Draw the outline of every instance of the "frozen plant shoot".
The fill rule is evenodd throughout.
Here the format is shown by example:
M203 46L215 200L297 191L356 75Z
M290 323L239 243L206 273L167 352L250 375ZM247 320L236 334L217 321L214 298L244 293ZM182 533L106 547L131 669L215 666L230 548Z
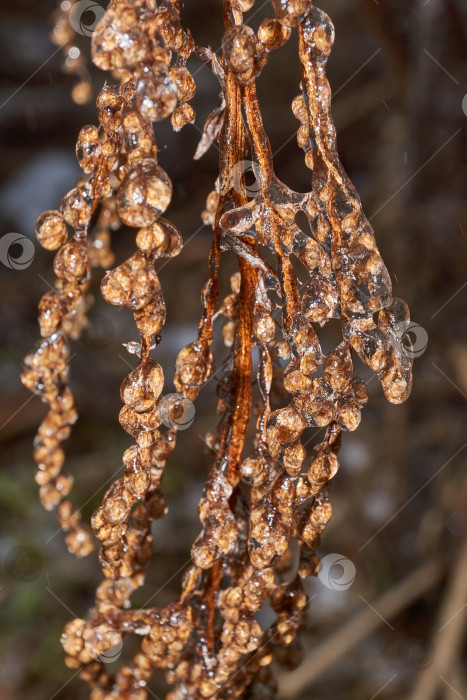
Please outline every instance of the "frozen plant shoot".
M302 580L317 573L320 536L332 513L327 486L337 471L341 433L355 430L368 397L365 384L355 373L353 359L357 354L378 377L389 402L403 403L411 388L411 359L402 349L401 334L410 317L405 302L392 297L391 283L357 193L340 163L331 111L331 92L324 70L334 42L334 28L328 16L308 0L271 0L271 14L255 32L243 19L255 0L218 0L225 27L220 53L196 45L181 16L180 0L112 0L92 35L93 63L112 75L97 97L97 126L83 126L75 148L84 178L63 198L60 209L40 215L35 231L45 249L54 251L55 288L39 301L40 343L26 359L22 381L50 407L38 431L34 447L41 501L47 509L56 509L69 551L83 558L99 540L103 578L87 617L68 622L62 637L67 662L91 688L91 700L146 700L148 680L157 668L171 685L168 700L249 698L258 700L273 697L277 686L270 666L275 659L288 670L300 662L299 636L308 608ZM197 337L178 354L174 379L178 399L169 405L163 400L164 370L149 354L166 321L166 308L154 262L181 254L182 236L164 215L172 197L172 182L159 163L154 124L169 118L175 132L194 121L195 82L186 64L192 53L207 62L219 81L223 99L207 121L197 157L216 141L220 150L219 172L202 217L213 229L208 278L201 291L202 313ZM107 270L100 288L107 303L131 309L141 340L132 350L139 363L122 382L120 423L135 442L123 455L122 475L108 489L88 528L69 499L73 478L61 472L65 457L62 445L78 415L68 386L70 339L76 339L86 324L91 271L98 266ZM213 323L223 316L222 335L231 358L218 373L218 424L206 437L213 463L199 506L200 532L192 546L192 564L185 573L179 599L162 608L132 609L131 595L142 584L153 550L151 523L167 512L161 485L185 411L215 370ZM297 41L301 70L292 109L299 123L297 138L310 174L310 192L295 193L275 175L271 148L263 124L255 86L271 53L290 40ZM135 253L115 268L110 243L123 225L135 231ZM109 675L106 656L134 633L141 639L138 652ZM228 297L220 300L219 277L224 251L233 251L239 260ZM331 320L340 327L341 341L325 357L318 331ZM307 428L322 428L322 440L308 456L301 437ZM268 600L276 616L268 630L261 627L256 614ZM247 169L255 174L254 187L244 182Z

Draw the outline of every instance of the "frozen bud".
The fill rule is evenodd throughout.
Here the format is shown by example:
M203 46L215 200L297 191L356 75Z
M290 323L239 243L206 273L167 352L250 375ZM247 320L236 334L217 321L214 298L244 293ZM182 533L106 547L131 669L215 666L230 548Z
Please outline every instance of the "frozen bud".
M286 391L292 394L299 394L311 391L312 386L312 382L310 378L306 375L298 370L294 370L286 373L284 377L284 387Z
M238 310L239 312L238 303L238 293L231 293L226 296L221 305L219 309L219 313L229 318L234 319L238 319Z
M80 619L76 619L66 624L61 638L61 642L65 652L71 656L77 656L80 651L84 648L84 643L83 634L86 628L86 624L84 620Z
M152 265L148 262L142 253L136 252L131 258L109 272L103 279L101 283L101 291L106 301L111 304L119 306L125 306L137 311L144 309L151 301L162 299L161 285Z
M246 619L238 622L235 627L234 634L234 639L237 644L242 647L242 651L251 652L255 650L260 643L262 635L261 629L258 623L254 620L246 620Z
M322 427L327 425L332 421L334 406L332 400L332 395L320 379L312 379L312 391L294 397L294 402L301 412L309 427L313 427L317 426Z
M214 370L214 358L212 354L205 355L202 347L195 343L191 343L181 350L176 361L176 370L174 380L176 391L182 394L189 400L194 401L198 394L199 390L202 385L212 374Z
M321 245L315 240L311 238L307 238L306 242L298 256L301 262L306 266L309 271L319 270L322 275L326 277L330 276L332 271L330 258L328 256Z
M358 354L368 367L378 374L384 371L395 362L394 349L387 335L378 328L374 327L362 332L357 326L350 332L350 342L351 346Z
M288 359L290 356L290 347L288 342L286 341L279 341L276 345L276 350L277 356L281 358L282 359Z
M348 273L342 280L341 287L341 301L343 314L348 318L354 318L365 317L374 312L378 311L392 301L391 296L391 281L387 270L375 246L374 240L367 240L362 243L356 240L346 254L349 268Z
M306 451L299 441L295 444L287 446L284 451L282 459L282 462L289 476L294 477L298 476L300 473L302 465L306 455Z
M130 504L126 499L115 497L110 497L104 502L103 509L103 515L106 521L115 524L123 523L128 517L130 510Z
M66 222L71 226L76 229L82 228L88 225L92 212L92 189L90 183L86 183L71 190L68 194L63 197L61 204L61 212Z
M357 399L360 408L364 407L368 401L368 390L366 385L360 377L354 376L352 385L354 394Z
M345 342L340 344L334 351L329 353L326 358L324 363L323 378L326 383L336 392L342 392L352 383L353 373L353 365L348 344Z
M284 522L288 521L292 513L291 509L295 502L296 494L295 478L291 478L288 474L283 473L275 480L272 492L272 502L280 514Z
M254 322L254 333L258 339L260 343L265 344L273 340L275 334L276 328L274 320L272 316L265 313L256 315Z
M407 330L410 330L410 313L407 304L402 300L395 297L392 301L391 305L381 310L378 314L377 324L382 331L386 333L392 333L397 339L404 335Z
M76 556L80 558L88 556L94 549L94 547L91 535L87 527L79 526L67 534L65 541L69 551Z
M332 507L326 489L322 489L315 497L313 504L313 509L310 516L310 519L319 534L321 533L332 515Z
M59 505L57 510L60 524L64 531L68 531L73 528L75 528L79 525L80 521L80 513L74 510L72 503L67 500L63 500Z
M219 195L214 189L208 196L206 202L206 210L202 212L202 219L204 224L214 226L216 212L219 200Z
M154 397L148 391L146 386L145 367L139 364L128 376L122 383L120 392L122 401L124 404L132 406L136 411L144 411L151 407L154 403Z
M163 71L146 71L144 76L138 83L136 95L136 103L143 117L153 122L157 122L163 120L171 114L177 105L177 87L172 78Z
M84 172L89 173L93 171L97 166L99 162L101 154L101 144L100 144L98 128L92 125L82 127L79 133L76 145L76 155L80 166Z
M323 60L327 59L332 49L335 35L334 27L329 17L321 10L317 8L313 8L309 13L303 25L303 32L305 41L315 54ZM300 0L305 4L307 0ZM278 0L283 3L286 0ZM307 3L311 6L311 2Z
M88 267L87 262L87 245L82 241L72 240L62 246L57 253L54 260L54 271L57 277L71 282L79 281L86 276Z
M271 16L263 20L258 30L258 39L265 48L270 51L281 47L289 38L291 33L291 29L277 20L276 18Z
M379 376L383 390L387 399L392 403L399 404L406 400L410 392L412 383L412 358L406 356L402 354L397 353L394 357L392 365L384 370Z
M308 324L303 326L296 331L293 337L293 342L299 356L305 355L311 352L319 359L319 364L321 364L322 358L321 350L318 338L316 333L311 325Z
M314 166L314 158L312 149L305 152L305 166L311 170L313 170Z
M296 504L299 505L301 504L311 496L313 492L310 486L310 484L307 478L301 475L297 480L296 489Z
M232 4L233 8L241 12L246 12L248 11L253 7L255 0L232 0Z
M318 491L327 484L327 482L335 476L339 467L339 463L337 457L333 451L329 449L326 449L322 451L314 458L310 462L308 470L308 480L315 494Z
M246 25L238 25L228 28L224 34L222 41L222 46L226 62L231 71L236 75L246 75L253 71L256 51L256 36L252 28Z
M64 498L70 493L73 483L73 477L71 476L60 475L55 480L40 487L39 492L40 498L43 505L46 510L51 510L57 506L63 498Z
M178 14L172 7L165 7L158 10L155 16L157 28L165 44L166 48L172 51L178 51L184 46L185 38Z
M104 70L113 70L123 67L130 70L135 67L148 62L153 58L152 45L148 30L145 31L147 24L142 2L130 4L121 3L117 6L108 6L104 16L97 28L92 40L93 50L93 61ZM111 65L105 68L105 64Z
M218 683L213 679L203 678L199 684L199 692L203 698L209 698L214 697L218 689Z
M190 100L194 97L196 89L195 82L191 74L185 66L174 66L170 69L169 74L177 89L178 100L181 102L186 102Z
M182 247L183 242L180 234L174 226L167 220L161 218L154 223L148 226L141 228L136 237L136 244L141 251L147 254L151 254L157 257L163 256L173 257L179 253Z
M233 548L238 537L238 527L232 514L224 509L213 509L210 515L204 523L204 528L202 532L195 541L192 547L192 558L195 565L202 569L208 569L224 555L228 554Z
M276 13L277 18L287 26L290 27L295 27L305 18L312 8L312 0L271 0Z
M294 115L301 123L308 122L308 112L306 107L305 100L301 94L294 98L292 105L292 111Z
M234 608L238 608L241 604L243 599L243 593L241 588L237 586L237 587L228 588L223 592L221 602L222 607Z
M252 510L250 524L249 551L251 562L255 568L262 569L269 567L287 550L289 537L289 532L277 513L270 512L265 508L261 506Z
M168 207L172 194L172 184L166 172L151 158L146 158L129 169L122 182L117 195L117 210L122 221L129 226L137 227L146 226L154 222Z
M143 253L150 254L155 254L157 257L164 253L168 246L169 242L169 237L165 228L161 225L160 220L152 224L144 227L139 230L136 239L136 244Z
M126 111L123 118L122 124L125 137L129 134L132 135L136 134L140 131L145 129L145 125L144 121L138 111L134 110ZM132 147L131 141L125 143L126 147L128 145Z
M361 419L360 405L358 399L353 395L353 391L343 395L336 403L335 420L342 429L350 431L354 431L360 423Z
M311 551L303 547L301 550L298 572L299 576L304 579L313 576L317 575L319 568L320 562L318 557Z
M52 290L43 295L39 304L39 322L41 334L44 337L52 335L60 325L64 309L63 301L61 297L55 290Z
M339 308L339 299L337 290L334 284L325 278L320 273L315 272L311 277L308 287L302 298L302 303L303 313L310 322L324 325L329 318L337 317Z
M98 118L101 125L108 131L115 131L120 127L122 119L122 98L119 93L119 89L111 86L104 86L97 97L96 103Z
M269 418L267 432L268 442L268 446L271 450L271 443L274 444L277 442L282 445L294 442L301 434L306 427L306 423L301 414L292 404L287 407L274 411Z
M139 159L151 155L155 147L155 142L153 132L144 121L139 112L133 110L126 113L123 119L124 142L129 164L135 159Z
M41 246L50 251L56 250L62 246L68 239L68 233L65 221L61 213L52 209L41 214L36 221L35 231L37 239Z
M48 483L57 477L60 472L60 467L56 465L50 465L45 468L40 469L36 474L34 478L37 484L41 486Z
M159 334L165 322L166 316L166 312L165 303L163 298L161 289L159 284L159 291L154 300L150 302L147 306L134 312L134 317L137 328L141 335L148 342L155 336Z
M304 121L300 126L297 132L297 143L300 148L305 149L309 145L310 135L310 131L308 123Z
M177 132L181 130L184 126L190 123L194 123L195 119L195 112L192 106L188 104L184 103L178 106L173 112L171 116L171 122L173 129Z
M240 466L240 472L242 480L247 484L253 486L257 486L265 482L268 477L268 472L267 465L264 459L259 456L252 456L245 459Z

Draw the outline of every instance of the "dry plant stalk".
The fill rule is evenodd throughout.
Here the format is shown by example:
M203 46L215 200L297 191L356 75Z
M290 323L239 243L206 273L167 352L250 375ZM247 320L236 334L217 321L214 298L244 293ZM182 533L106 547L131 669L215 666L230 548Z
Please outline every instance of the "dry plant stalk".
M105 578L96 591L95 605L84 618L69 622L62 637L67 662L92 688L91 699L148 698L145 687L154 669L160 669L173 687L167 698L271 698L277 687L270 667L274 659L289 669L300 663L298 637L308 606L301 580L318 572L317 546L331 512L327 486L337 471L341 432L356 430L367 398L366 386L353 370L352 349L377 375L390 402L405 401L411 387L411 359L402 351L401 336L409 317L406 303L392 297L390 280L357 195L338 158L325 65L333 45L334 29L329 17L308 0L272 0L273 12L255 32L242 19L255 0L223 0L225 29L220 59L209 49L196 46L188 30L182 27L178 0L112 0L92 38L93 63L114 75L117 84L104 86L97 99L98 126L85 126L78 136L77 155L85 176L78 186L63 198L60 211L47 211L37 220L37 238L46 249L55 251L56 288L39 302L40 344L27 359L22 382L50 406L34 443L41 499L47 509L56 508L70 551L81 557L93 550L92 536L68 498L73 478L60 473L65 458L61 445L77 416L68 382L69 338L77 338L85 324L91 266L111 267L110 233L122 224L137 229L135 254L105 274L100 288L107 303L131 308L141 339L139 364L122 383L120 424L136 441L123 455L123 475L109 489L91 521ZM158 163L153 123L169 117L176 132L195 118L190 102L196 86L185 62L194 53L207 62L221 83L223 104L209 117L197 157L218 138L221 170L202 217L214 230L207 281L202 290L203 311L197 338L178 354L174 379L179 398L169 409L161 399L164 381L163 369L149 354L165 322L165 306L154 262L180 253L183 239L173 225L162 217L170 202L173 185ZM214 460L198 510L203 529L192 546L192 564L185 575L179 600L163 608L131 609L130 595L143 584L145 568L152 555L151 523L166 513L160 482L177 437L176 427L164 428L164 414L180 415L214 371L213 322L220 314L225 317L222 333L232 361L218 383L218 428L206 436ZM254 84L272 51L281 47L297 29L302 83L291 107L300 124L297 137L312 175L310 193L294 193L275 176L270 145L262 121ZM130 633L142 636L140 650L111 677L104 667L105 654ZM231 278L232 292L219 304L218 280L222 251L235 251L240 271ZM342 341L324 357L316 331L332 319L340 322ZM309 427L325 428L324 438L308 459L300 436ZM255 617L267 600L277 616L270 629L262 629ZM253 163L257 183L253 194L242 178L245 163ZM257 399L252 392L254 347L259 354ZM297 266L308 273L306 286L297 283ZM251 421L257 420L254 440L246 439ZM308 221L308 234L296 222L298 213Z

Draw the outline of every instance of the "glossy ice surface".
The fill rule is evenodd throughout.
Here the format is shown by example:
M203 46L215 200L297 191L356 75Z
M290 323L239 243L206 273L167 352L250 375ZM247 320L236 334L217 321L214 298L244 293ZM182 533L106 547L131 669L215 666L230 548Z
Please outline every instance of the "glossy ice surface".
M141 338L138 365L122 383L120 423L136 442L123 454L123 475L109 488L92 519L92 528L101 545L100 559L105 579L87 616L67 624L62 640L69 664L91 685L93 700L148 697L144 684L157 667L174 686L168 698L262 698L276 687L270 666L275 658L288 668L298 662L296 642L308 606L301 580L317 572L316 547L332 512L326 486L337 472L341 433L357 429L368 394L353 365L355 353L378 375L389 402L404 402L411 388L411 360L400 341L410 317L405 303L392 297L390 279L355 190L339 161L325 66L335 38L331 19L308 0L272 0L273 14L262 22L257 33L242 20L254 1L224 0L225 29L221 58L195 45L189 31L181 26L179 2L167 0L155 8L151 1L112 1L93 34L93 60L98 67L112 72L118 83L104 86L97 99L98 126L84 126L77 140L77 158L87 177L62 199L61 211L46 211L37 222L37 239L48 250L55 250L55 290L46 293L39 304L40 344L27 359L22 381L50 406L34 443L41 499L48 510L56 507L71 552L84 557L94 548L91 533L68 498L73 479L60 473L65 458L61 446L77 416L68 385L69 338L77 337L85 324L91 266L111 267L110 233L122 224L136 230L136 253L106 273L100 289L107 303L131 309ZM214 229L208 279L202 290L203 313L197 338L178 353L175 371L176 400L163 400L164 372L148 354L166 321L165 303L154 262L181 253L182 239L175 227L163 217L172 197L172 183L159 164L153 123L170 117L174 131L193 121L195 83L185 64L194 51L210 63L222 86L222 104L208 120L202 149L219 140L220 174L202 217ZM215 459L198 508L202 529L192 548L192 564L185 575L180 599L162 609L130 610L130 595L143 584L145 567L152 555L151 522L167 512L160 482L185 411L214 372L213 321L224 315L223 338L233 361L218 377L219 426L206 437ZM311 190L305 194L293 192L276 177L254 85L268 57L297 33L303 82L291 108L300 123L297 138L311 173ZM142 635L141 650L112 677L103 666L105 654L120 643L124 632ZM235 251L240 271L231 278L231 293L219 304L218 276L223 251ZM320 345L319 329L331 320L340 322L341 342L325 356ZM309 458L301 441L305 429L325 428L324 438ZM270 629L262 630L254 616L268 599L277 616ZM260 358L257 378L261 398L253 398L253 348ZM307 271L307 283L297 281L297 264ZM254 187L245 183L247 169L255 175ZM253 441L246 433L251 423L257 424ZM285 584L278 575L286 571L290 574Z

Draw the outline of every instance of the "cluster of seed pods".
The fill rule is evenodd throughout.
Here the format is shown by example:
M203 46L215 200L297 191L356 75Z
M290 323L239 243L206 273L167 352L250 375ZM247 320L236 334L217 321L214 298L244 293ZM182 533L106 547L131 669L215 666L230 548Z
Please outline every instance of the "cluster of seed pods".
M77 156L86 178L63 199L60 212L47 212L38 219L36 233L44 248L55 251L56 286L39 303L42 343L27 359L22 381L49 405L50 411L39 430L35 455L44 506L57 506L70 550L81 556L92 550L91 538L67 498L72 480L59 474L65 456L60 447L77 415L67 386L69 338L76 338L84 326L91 266L111 267L110 233L123 224L136 230L136 253L102 278L101 291L106 302L131 309L141 339L138 365L122 383L120 424L136 441L123 455L123 475L109 488L92 520L105 579L86 618L69 622L62 637L67 664L92 686L91 700L147 699L146 685L154 669L160 669L173 687L168 700L272 697L277 687L270 666L275 659L287 670L301 662L298 636L309 608L302 581L317 572L319 538L332 513L327 487L337 471L341 433L357 429L368 394L352 363L356 354L376 373L390 402L401 403L410 394L411 362L400 341L409 318L405 303L392 297L390 280L357 194L339 162L325 66L335 38L329 17L307 0L272 0L272 13L256 31L242 21L255 0L224 0L225 29L220 60L208 49L195 46L189 31L182 28L179 1L111 1L92 38L93 63L114 75L118 85L103 87L97 99L99 127L85 126L78 137ZM214 461L198 508L202 529L192 548L192 563L184 576L179 600L161 609L130 609L132 593L144 582L145 568L152 555L151 522L167 512L160 481L176 440L176 427L167 427L163 368L149 356L153 341L158 345L166 313L161 287L153 265L159 258L176 256L182 249L181 235L163 216L173 192L169 177L158 164L153 123L169 117L175 132L195 119L190 104L196 85L185 64L193 52L208 62L222 85L222 104L206 122L205 141L219 141L220 173L202 216L214 231L197 338L177 355L174 382L180 401L194 401L216 367L212 348L215 318L225 316L221 334L229 354L217 386L219 423L206 437ZM302 82L291 107L300 124L297 137L312 175L311 192L295 193L275 176L270 145L263 126L254 84L272 51L280 47L297 32ZM120 645L128 633L142 636L141 649L112 676L105 671L106 653ZM240 271L231 276L231 293L219 304L219 275L223 251L236 252ZM316 331L331 320L341 326L341 342L325 356ZM308 458L302 434L309 428L322 429L324 436ZM261 609L268 600L277 617L271 627L261 627ZM244 163L250 163L257 179L254 194L244 183ZM306 282L299 284L296 270L306 271ZM256 420L254 440L247 429ZM254 371L253 352L260 358ZM67 225L76 231L69 240Z

